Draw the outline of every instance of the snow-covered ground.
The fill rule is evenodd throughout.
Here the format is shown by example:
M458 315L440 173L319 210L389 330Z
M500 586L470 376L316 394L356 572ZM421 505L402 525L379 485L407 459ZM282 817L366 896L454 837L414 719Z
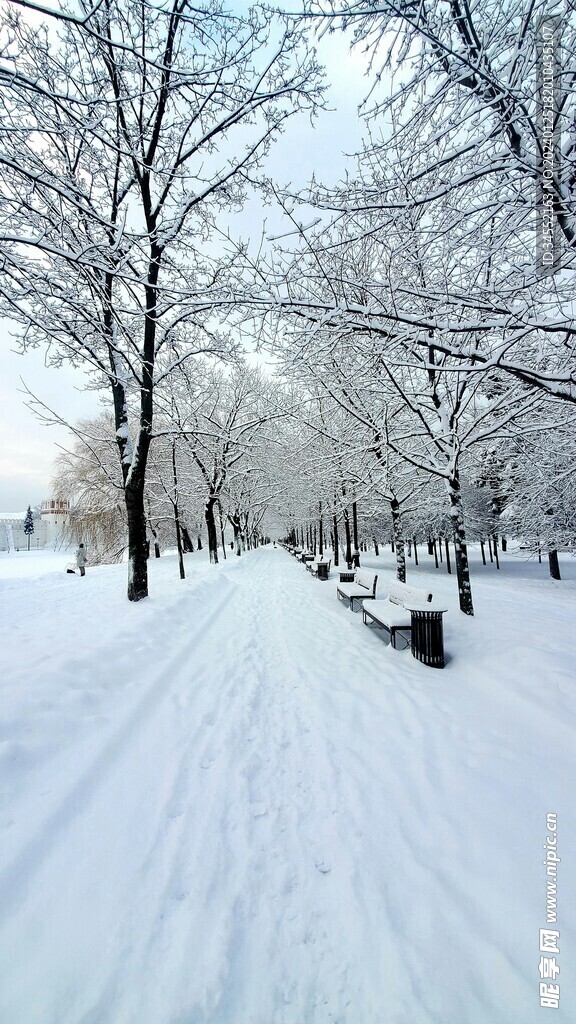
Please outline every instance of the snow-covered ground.
M504 555L502 570L475 565L473 582L477 616L469 620L456 609L455 581L425 555L409 579L416 585L428 582L451 609L445 619L446 669L436 671L389 647L335 600L335 582L318 582L282 550L268 547L210 568L203 552L187 557L188 580L179 582L174 557L151 561L151 599L132 606L125 599L125 566L89 567L85 579L65 573L66 554L0 554L0 1019L3 1024L527 1024L576 1021L576 819L575 800L576 562L563 559L561 584L547 579L547 566ZM546 813L557 815L558 887L558 977L540 978L540 929L546 928ZM540 1008L541 983L560 985L560 1009ZM384 581L394 574L390 555L366 558Z

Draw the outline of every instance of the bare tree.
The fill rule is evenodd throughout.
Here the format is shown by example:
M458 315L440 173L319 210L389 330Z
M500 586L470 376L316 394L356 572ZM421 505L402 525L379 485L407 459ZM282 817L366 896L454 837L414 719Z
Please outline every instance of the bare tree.
M214 297L228 292L223 261L210 247L216 221L223 211L241 207L255 168L291 114L300 109L313 109L319 100L318 68L293 20L278 18L260 7L236 16L212 0L200 11L187 0L157 8L131 0L107 0L94 4L80 1L77 15L39 27L14 16L12 0L4 5L0 124L0 169L3 197L0 206L0 237L4 247L0 297L3 312L19 325L22 349L47 344L50 360L83 363L112 395L130 541L128 599L136 601L147 595L145 476L153 430L155 386L177 365L198 351L226 351L227 341L218 335L213 317ZM134 439L127 423L130 395L137 395L138 417Z
M205 364L201 376L191 375L186 366L181 366L170 378L170 388L163 397L163 421L169 434L177 440L181 459L187 458L196 467L205 496L204 516L207 530L210 562L218 563L218 535L216 517L229 484L250 470L250 457L260 443L259 436L265 423L278 414L271 383L265 380L260 371L251 369L245 363L240 362L226 370ZM236 536L238 523L232 519L235 530Z
M576 24L573 3L507 0L496 8L485 0L472 4L442 0L434 5L391 0L376 4L353 0L321 2L307 4L308 14L319 26L349 30L353 44L363 48L372 72L372 86L363 110L370 130L356 173L335 189L313 184L306 199L318 209L332 211L351 237L399 237L398 226L405 223L393 270L393 301L386 305L371 294L369 303L354 302L349 294L340 296L339 309L331 315L341 328L372 329L385 338L389 332L411 334L413 345L426 346L427 332L432 331L455 366L496 367L551 396L575 402L574 353L576 340L572 310L572 274L547 275L564 267L573 271L576 255L575 213L576 153L572 128L575 105ZM401 262L410 259L409 219L413 221L412 240L425 251L429 268L438 238L449 239L453 257L441 291L430 274L428 282L406 279ZM556 247L552 266L541 255L544 225ZM542 42L546 38L553 40L546 67L554 74L543 84ZM317 306L315 322L330 315L331 295Z
M69 450L62 450L56 460L52 488L54 495L70 502L70 513L61 529L64 542L72 544L83 541L90 552L90 560L93 564L121 561L127 546L126 521L122 478L116 452L114 421L111 414L104 413L93 419L80 421L74 428L74 442Z

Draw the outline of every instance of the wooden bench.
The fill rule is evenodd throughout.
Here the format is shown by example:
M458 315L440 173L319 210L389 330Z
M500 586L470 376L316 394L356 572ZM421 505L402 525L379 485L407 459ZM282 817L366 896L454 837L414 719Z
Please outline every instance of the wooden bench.
M354 601L360 603L365 599L373 599L376 593L377 575L369 571L362 569L358 569L355 574L354 582L348 583L340 583L337 588L337 598L348 601L350 609L354 612Z
M397 635L400 634L404 640L404 648L410 645L411 625L411 614L406 609L406 605L417 604L425 604L432 601L432 594L424 589L412 587L394 579L389 585L387 598L383 600L369 600L363 603L363 622L367 625L374 625L387 631L393 648L397 649Z

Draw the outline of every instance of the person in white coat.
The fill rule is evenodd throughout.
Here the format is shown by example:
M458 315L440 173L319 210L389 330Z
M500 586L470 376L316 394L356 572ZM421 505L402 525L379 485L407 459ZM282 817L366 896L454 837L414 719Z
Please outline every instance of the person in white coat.
M79 569L81 577L85 576L85 566L87 561L86 556L86 552L83 543L80 543L77 551L76 552L76 562Z

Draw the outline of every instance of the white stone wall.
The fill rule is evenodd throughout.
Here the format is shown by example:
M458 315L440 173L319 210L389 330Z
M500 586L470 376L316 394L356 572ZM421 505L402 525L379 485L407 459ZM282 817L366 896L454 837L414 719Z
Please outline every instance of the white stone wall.
M0 516L0 551L15 550L28 550L28 538L24 531L25 513L10 515ZM40 517L34 517L34 533L30 535L30 550L44 548L48 542L48 532L45 524Z

